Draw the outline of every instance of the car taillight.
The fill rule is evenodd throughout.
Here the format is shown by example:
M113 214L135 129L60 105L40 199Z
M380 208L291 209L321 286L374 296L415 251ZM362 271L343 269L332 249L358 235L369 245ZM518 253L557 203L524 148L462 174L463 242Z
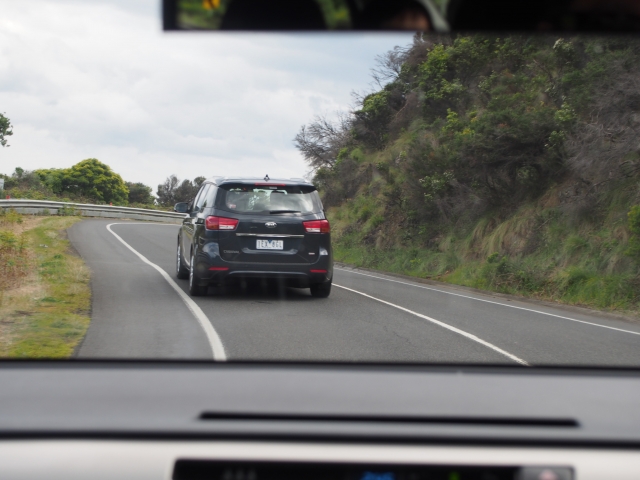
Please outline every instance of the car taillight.
M307 221L303 222L304 227L307 233L330 233L330 226L328 220L313 220L311 221Z
M240 220L236 219L214 216L210 216L205 219L205 226L207 230L235 230Z

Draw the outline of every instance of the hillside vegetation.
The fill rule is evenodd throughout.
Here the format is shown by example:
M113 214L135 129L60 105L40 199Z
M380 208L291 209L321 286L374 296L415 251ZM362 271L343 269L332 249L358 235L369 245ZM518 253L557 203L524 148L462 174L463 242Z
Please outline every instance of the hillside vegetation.
M640 42L627 38L490 37L486 36L429 37L417 35L409 48L398 48L379 57L373 76L379 87L372 93L358 97L355 109L334 122L320 117L303 127L294 140L312 168L333 228L336 260L344 262L495 291L520 294L610 309L637 310L640 291L637 262L640 257L640 209L631 207L640 202Z

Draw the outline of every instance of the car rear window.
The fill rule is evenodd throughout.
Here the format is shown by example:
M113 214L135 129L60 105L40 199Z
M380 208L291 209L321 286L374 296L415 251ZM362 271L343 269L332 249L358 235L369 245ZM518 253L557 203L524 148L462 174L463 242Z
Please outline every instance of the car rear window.
M314 186L285 185L260 185L238 184L226 184L219 187L215 204L215 208L233 212L269 215L278 213L305 214L318 213L323 210L322 203Z

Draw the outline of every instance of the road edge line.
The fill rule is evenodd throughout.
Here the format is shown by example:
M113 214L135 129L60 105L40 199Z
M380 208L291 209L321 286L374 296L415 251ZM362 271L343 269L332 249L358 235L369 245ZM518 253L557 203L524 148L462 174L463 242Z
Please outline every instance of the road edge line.
M501 306L549 316L598 327L636 335L640 335L640 332L637 332L599 324L560 315L513 305L474 297L446 291L413 283L401 281L374 275L367 274L353 270L336 267L335 270L353 273L364 276L415 287L446 294L474 300ZM526 299L517 300L525 303ZM487 292L488 296L493 292ZM456 286L454 283L452 286Z
M225 351L222 341L209 319L201 309L177 284L162 268L150 261L132 247L110 228L113 225L123 224L127 225L131 223L123 223L117 222L106 225L107 230L126 247L135 254L145 263L149 265L159 272L171 287L176 291L203 329L212 350L214 360L219 361L226 361L227 357Z
M392 303L353 289L339 285L334 283L333 286L344 289L393 307L411 314L435 324L453 332L461 335L499 353L504 356L524 366L531 366L528 362L472 334L435 319L427 316Z

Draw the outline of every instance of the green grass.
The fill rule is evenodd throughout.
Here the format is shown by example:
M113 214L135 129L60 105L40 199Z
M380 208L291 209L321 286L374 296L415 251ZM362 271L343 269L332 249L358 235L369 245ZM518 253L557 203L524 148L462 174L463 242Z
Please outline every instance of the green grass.
M4 331L4 340L0 346L0 353L3 357L24 358L69 358L73 353L75 348L84 336L90 322L90 308L91 294L89 284L89 272L82 260L70 251L70 245L64 232L73 224L82 220L77 217L47 217L40 219L34 226L23 233L30 253L32 271L30 280L20 287L4 296L1 311L2 321L10 327Z
M592 268L581 266L582 262L562 268L554 268L553 262L543 256L512 260L502 258L493 264L488 260L467 260L454 249L444 252L427 249L403 249L399 248L382 250L355 244L345 246L343 242L336 242L334 252L336 261L356 266L403 274L421 278L428 278L449 283L490 291L519 295L608 310L638 311L639 282L636 273L603 274Z
M487 215L473 224L451 229L449 233L440 236L437 243L425 244L418 228L407 232L385 220L376 199L361 195L339 207L331 208L328 213L334 232L334 254L337 261L357 266L441 281L491 291L512 294L607 310L623 311L637 314L640 310L640 282L637 263L626 254L630 234L626 221L626 214L631 203L629 195L625 195L625 185L619 185L592 210L587 218L576 218L555 208L544 208L538 203L529 203L507 218L500 220L497 216Z

